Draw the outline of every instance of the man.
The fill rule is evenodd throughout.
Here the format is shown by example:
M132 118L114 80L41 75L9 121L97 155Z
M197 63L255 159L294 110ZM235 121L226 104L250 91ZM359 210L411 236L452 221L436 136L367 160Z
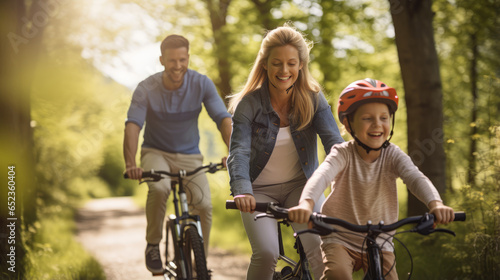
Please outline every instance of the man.
M203 103L209 115L217 125L223 139L228 147L231 131L231 115L227 112L223 102L219 96L214 84L208 77L188 68L189 60L189 43L187 39L178 35L170 35L164 39L161 45L160 63L164 66L164 71L152 75L140 83L134 92L127 116L124 139L124 155L126 166L126 172L131 179L140 179L144 169L148 170L152 169L165 170L175 172L180 169L191 170L202 165L203 157L199 149L199 140L198 119ZM146 240L148 244L146 248L146 266L153 273L163 273L163 265L160 257L159 244L162 237L163 222L166 210L166 204L170 191L170 180L166 179L157 182L150 182L146 206L146 215L147 221ZM195 190L189 191L190 185L186 186L192 213L200 216L205 245L205 252L208 247L212 216L212 209L210 193L207 179L204 173L193 177L191 186L200 186ZM146 123L141 153L141 167L138 167L135 160L138 147L138 138L145 121Z

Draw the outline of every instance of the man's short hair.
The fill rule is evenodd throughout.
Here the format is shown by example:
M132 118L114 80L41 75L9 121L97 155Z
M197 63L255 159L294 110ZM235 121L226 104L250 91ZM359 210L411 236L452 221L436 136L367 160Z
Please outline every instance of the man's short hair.
M161 49L162 55L166 49L174 49L184 47L186 47L189 52L189 42L185 37L178 35L169 35L162 41L161 45Z

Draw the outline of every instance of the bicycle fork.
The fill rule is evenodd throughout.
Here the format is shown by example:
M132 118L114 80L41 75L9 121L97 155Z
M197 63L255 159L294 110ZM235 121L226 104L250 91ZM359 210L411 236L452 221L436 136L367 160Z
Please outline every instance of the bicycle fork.
M380 251L379 247L375 241L378 234L374 236L370 236L367 240L367 250L368 270L363 279L366 280L381 280L385 279L383 275L381 259Z
M187 201L187 196L183 189L182 183L178 184L179 189L178 193L179 197L178 198L176 193L174 185L172 185L173 195L174 209L176 216L171 215L169 218L175 221L174 226L175 232L173 237L173 241L178 249L178 252L180 257L179 262L180 268L180 272L182 279L187 279L188 275L186 259L187 259L186 253L183 249L185 240L184 239L184 232L186 229L186 227L195 226L199 235L203 239L203 234L202 234L200 217L197 215L189 215L189 207ZM180 204L180 210L178 205Z
M178 200L173 184L172 187L174 198L175 212L177 217L180 217L183 225L192 224L196 226L198 233L203 241L203 234L201 228L201 224L199 216L195 215L189 215L189 206L187 200L187 195L185 191L181 179L178 186L179 188L178 192L179 198ZM180 200L180 211L177 206ZM181 233L181 227L178 232ZM180 222L176 223L180 225Z

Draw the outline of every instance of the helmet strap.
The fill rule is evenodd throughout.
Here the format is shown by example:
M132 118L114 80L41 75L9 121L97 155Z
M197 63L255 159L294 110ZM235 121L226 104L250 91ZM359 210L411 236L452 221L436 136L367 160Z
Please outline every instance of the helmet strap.
M350 131L351 131L351 135L359 146L361 147L369 154L370 151L378 151L384 148L386 148L390 145L390 141L393 135L394 128L395 124L395 113L393 113L392 126L389 138L378 148L372 148L365 144L360 141L355 135L354 129L353 131L349 118L346 116Z

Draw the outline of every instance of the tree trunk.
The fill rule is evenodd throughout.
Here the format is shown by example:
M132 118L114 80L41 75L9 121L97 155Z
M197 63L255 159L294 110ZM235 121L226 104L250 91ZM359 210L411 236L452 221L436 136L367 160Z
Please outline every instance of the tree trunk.
M470 135L471 135L470 143L469 160L469 164L467 182L471 187L473 189L475 189L476 165L477 140L476 136L478 131L476 124L477 118L477 71L478 51L477 38L475 34L470 34L472 53L470 71L471 92L472 96L471 129Z
M214 81L219 90L223 100L227 103L226 95L227 96L232 93L232 90L230 82L232 77L229 60L229 56L231 44L230 38L224 29L228 10L231 0L205 0L210 17L213 33L215 44L215 53L217 60L219 75L219 79Z
M338 11L339 8L336 8L336 6L342 5L341 9L345 8L342 2L334 1L321 1L320 4L323 11L323 14L319 23L320 31L320 43L315 45L313 51L319 52L318 58L332 58L330 59L316 59L315 62L319 64L323 74L323 79L321 83L325 88L325 94L328 95L332 94L334 86L338 81L340 76L338 62L335 58L335 49L332 40L334 39L337 28L337 19L335 15Z
M0 160L2 173L0 179L3 188L0 215L2 220L0 234L2 270L2 276L8 279L23 279L29 262L25 258L27 250L26 246L30 244L31 240L27 229L36 221L36 194L35 173L33 151L33 135L31 125L31 113L30 98L31 84L36 66L36 58L39 51L43 30L49 17L43 6L47 2L32 1L29 12L23 1L1 1L0 8L1 33L3 39L0 44L0 99L0 146L2 150Z
M433 183L442 195L446 189L445 158L443 143L443 134L442 88L437 53L435 47L434 35L432 23L433 19L432 0L411 1L407 0L390 0L391 11L395 32L395 36L405 93L405 98L407 110L408 144L408 153L417 166ZM412 195L408 194L408 215L419 215L429 209Z
M252 0L259 14L258 16L259 22L260 20L259 24L262 25L265 30L271 30L277 27L276 24L277 23L274 19L271 12L271 8L281 5L275 1L264 0Z

